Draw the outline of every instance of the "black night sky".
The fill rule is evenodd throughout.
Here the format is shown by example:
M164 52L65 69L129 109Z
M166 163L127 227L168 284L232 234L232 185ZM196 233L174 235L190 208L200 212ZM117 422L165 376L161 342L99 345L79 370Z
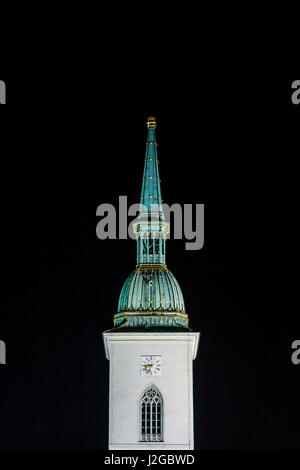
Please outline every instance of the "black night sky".
M49 90L42 80L30 83L31 103L26 105L21 84L7 81L9 106L1 107L1 258L0 337L7 345L7 366L0 366L0 449L106 449L108 433L108 362L105 358L101 332L112 327L121 286L135 265L136 247L133 240L98 240L96 236L96 208L103 203L118 204L119 195L127 195L129 204L139 201L147 133L146 118L152 115L157 118L157 141L164 203L205 203L205 245L201 251L185 251L185 241L170 240L167 245L167 263L182 288L192 329L201 333L198 357L194 364L195 449L300 449L300 368L291 363L292 341L300 339L299 292L299 138L300 108L291 103L291 80L228 78L222 84L204 77L186 91L169 89L165 84L156 94L141 86L100 88L96 80L84 83L83 103L76 103L67 82L60 82L59 90Z

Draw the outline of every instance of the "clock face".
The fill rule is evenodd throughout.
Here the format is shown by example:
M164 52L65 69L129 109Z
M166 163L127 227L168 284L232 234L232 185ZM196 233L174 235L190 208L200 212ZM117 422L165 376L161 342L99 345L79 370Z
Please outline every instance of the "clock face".
M161 375L161 356L141 356L141 375L146 376L157 376Z

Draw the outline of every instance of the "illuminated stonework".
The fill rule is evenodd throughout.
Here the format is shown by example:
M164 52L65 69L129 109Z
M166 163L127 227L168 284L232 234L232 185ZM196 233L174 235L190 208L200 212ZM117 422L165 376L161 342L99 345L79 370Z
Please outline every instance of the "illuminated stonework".
M196 357L199 338L199 333L194 333L189 326L189 320L180 286L166 264L166 244L169 228L163 213L155 131L157 123L152 116L147 123L148 133L139 217L135 225L135 232L137 240L137 264L125 282L120 294L117 311L114 316L114 328L103 333L106 355L110 362L109 425L109 449L166 449L194 449L193 424L193 361Z

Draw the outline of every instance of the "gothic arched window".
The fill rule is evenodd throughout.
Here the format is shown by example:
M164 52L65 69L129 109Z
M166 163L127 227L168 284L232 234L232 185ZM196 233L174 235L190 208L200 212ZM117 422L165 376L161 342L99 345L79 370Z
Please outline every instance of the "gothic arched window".
M140 405L141 427L141 441L147 442L152 441L157 442L162 440L162 399L161 395L158 390L154 385L148 386L143 394Z

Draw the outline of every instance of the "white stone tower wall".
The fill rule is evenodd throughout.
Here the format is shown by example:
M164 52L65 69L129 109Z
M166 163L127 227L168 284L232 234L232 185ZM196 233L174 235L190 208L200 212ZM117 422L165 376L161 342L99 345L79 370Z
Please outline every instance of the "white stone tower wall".
M193 410L193 360L196 356L199 337L199 333L143 333L109 332L103 334L107 358L110 362L109 417L109 449L113 450L122 449L169 449L194 449ZM151 384L155 385L161 394L163 402L163 423L162 428L163 442L140 442L140 401L145 388ZM141 376L141 357L146 355L161 355L161 376Z

